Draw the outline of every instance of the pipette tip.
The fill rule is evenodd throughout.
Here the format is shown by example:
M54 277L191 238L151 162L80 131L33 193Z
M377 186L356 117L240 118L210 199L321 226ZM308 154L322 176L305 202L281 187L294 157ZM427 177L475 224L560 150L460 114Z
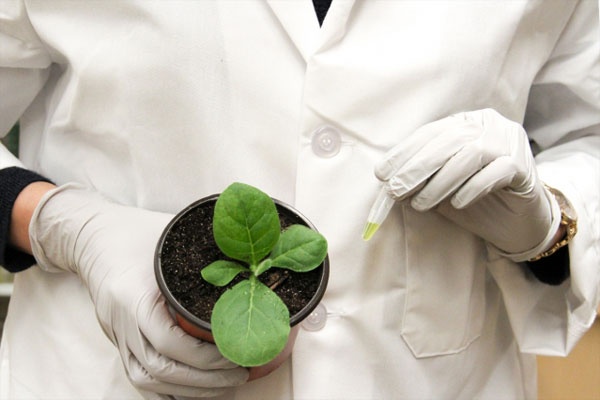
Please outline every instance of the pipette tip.
M367 222L363 231L362 238L366 241L370 240L375 233L379 228L380 224L375 223L371 222Z
M362 236L365 241L370 240L379 228L389 213L395 201L388 193L385 187L382 187L370 211Z

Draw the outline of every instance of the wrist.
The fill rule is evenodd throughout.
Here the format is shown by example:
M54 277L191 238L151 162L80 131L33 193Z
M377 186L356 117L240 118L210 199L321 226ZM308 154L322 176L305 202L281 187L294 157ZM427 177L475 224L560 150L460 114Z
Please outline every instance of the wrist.
M15 248L32 255L31 244L29 238L29 224L33 214L41 198L49 191L56 187L54 184L43 181L36 181L23 188L15 200L12 210L9 234L9 243Z
M543 250L545 251L549 250L551 248L559 242L566 236L567 232L567 230L565 226L561 224L558 228L550 244Z

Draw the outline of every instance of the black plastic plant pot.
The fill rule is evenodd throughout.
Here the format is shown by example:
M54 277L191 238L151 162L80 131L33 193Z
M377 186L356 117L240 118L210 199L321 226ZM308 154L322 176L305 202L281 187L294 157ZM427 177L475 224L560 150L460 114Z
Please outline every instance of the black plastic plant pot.
M162 233L156 248L154 269L158 285L168 304L170 311L182 329L191 335L206 341L215 342L211 333L210 316L214 303L223 292L236 283L236 279L226 287L220 289L202 280L200 270L215 260L226 258L215 243L212 228L214 206L219 195L215 194L194 202L175 216ZM264 273L259 278L280 296L289 309L291 330L286 347L276 358L264 365L250 368L250 380L257 379L268 374L277 368L290 356L301 322L310 315L322 299L327 286L329 275L329 260L328 255L319 267L309 272L301 273L275 268ZM282 229L293 224L302 224L316 231L313 224L293 207L273 198L280 218Z

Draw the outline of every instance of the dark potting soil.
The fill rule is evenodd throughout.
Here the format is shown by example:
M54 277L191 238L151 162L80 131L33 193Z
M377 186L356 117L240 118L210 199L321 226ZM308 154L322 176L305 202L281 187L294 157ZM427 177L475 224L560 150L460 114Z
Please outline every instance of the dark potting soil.
M219 249L214 240L212 230L212 222L215 200L200 207L193 208L173 225L166 237L162 248L161 259L162 272L167 286L180 305L202 320L209 322L213 306L222 293L243 279L243 275L238 276L226 287L216 287L203 280L200 273L201 269L214 261L227 258ZM317 291L322 271L322 265L311 272L299 273L274 267L259 276L260 280L275 291L287 306L290 312L290 317L299 312L311 299ZM302 220L295 215L285 213L278 207L282 229L294 224L303 224Z

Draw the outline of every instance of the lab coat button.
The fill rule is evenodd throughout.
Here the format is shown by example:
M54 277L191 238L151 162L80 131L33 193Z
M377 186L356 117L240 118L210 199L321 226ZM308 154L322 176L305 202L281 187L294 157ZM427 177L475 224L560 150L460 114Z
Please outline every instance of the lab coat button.
M315 131L312 138L312 150L318 157L328 158L332 157L339 153L342 144L340 132L331 126L322 126Z
M302 323L302 328L308 331L316 331L321 330L325 326L327 318L327 311L324 305L321 302Z

